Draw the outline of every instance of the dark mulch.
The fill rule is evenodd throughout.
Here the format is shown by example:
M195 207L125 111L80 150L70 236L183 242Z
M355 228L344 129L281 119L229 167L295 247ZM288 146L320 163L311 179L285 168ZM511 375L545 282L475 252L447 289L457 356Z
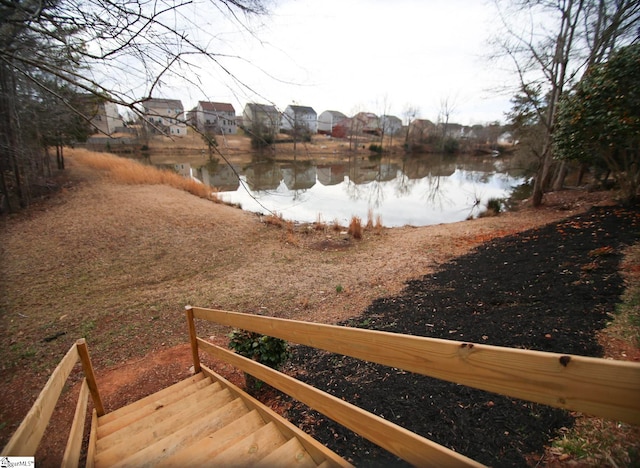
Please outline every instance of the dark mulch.
M359 317L344 325L440 338L588 356L600 356L602 352L594 333L604 327L624 288L618 269L624 247L637 241L640 227L640 214L635 210L607 207L593 209L588 213L521 234L493 240L472 252L445 265L437 273L409 282L401 295L377 300ZM386 367L297 346L294 353L292 369L300 369L298 378L485 464L496 466L524 466L527 455L540 452L560 427L572 425L573 418L568 412L497 395ZM288 414L290 419L342 456L361 466L403 466L403 461L300 404L294 403Z

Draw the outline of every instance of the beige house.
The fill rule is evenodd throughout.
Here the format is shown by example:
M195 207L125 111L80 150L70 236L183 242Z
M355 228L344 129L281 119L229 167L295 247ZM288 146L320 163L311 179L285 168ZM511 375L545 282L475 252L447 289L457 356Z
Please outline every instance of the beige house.
M143 118L145 127L150 133L159 134L163 134L169 136L187 136L187 128L183 105L180 100L170 99L158 99L152 98L143 101L144 113Z
M207 132L215 134L237 134L237 125L235 109L232 104L228 103L209 102L205 101L199 101L196 107L190 113L190 121L200 132Z
M243 113L243 125L246 130L250 131L258 129L261 132L266 132L274 135L279 133L281 120L280 112L272 105L253 103L246 103Z

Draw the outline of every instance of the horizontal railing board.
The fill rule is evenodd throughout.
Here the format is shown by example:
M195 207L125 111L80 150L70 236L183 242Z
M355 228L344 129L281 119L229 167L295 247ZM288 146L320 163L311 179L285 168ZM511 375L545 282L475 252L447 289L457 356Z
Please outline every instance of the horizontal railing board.
M201 339L197 338L198 347L215 357L231 364L291 396L403 459L417 466L469 466L478 467L482 465L466 457L356 406L261 364Z
M640 420L640 364L635 363L454 341L306 322L211 309L191 307L194 317L283 339L289 341L421 374L512 397L638 425Z
M28 413L12 437L2 451L2 456L33 456L41 440L65 384L75 365L80 359L76 345L73 345L66 354L55 369Z
M70 431L67 444L62 458L61 466L65 468L75 468L78 466L81 452L89 394L90 391L86 376L82 382Z

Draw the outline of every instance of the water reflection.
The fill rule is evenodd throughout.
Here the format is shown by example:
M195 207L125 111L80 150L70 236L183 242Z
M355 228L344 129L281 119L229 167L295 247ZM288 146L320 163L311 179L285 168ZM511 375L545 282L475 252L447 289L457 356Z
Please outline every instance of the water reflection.
M280 162L269 160L256 160L243 167L211 162L204 166L190 169L190 175L220 190L220 195L225 201L241 205L243 209L261 213L267 209L281 214L284 218L304 222L314 222L320 217L325 222L337 221L344 225L354 216L360 216L365 222L370 211L380 216L385 226L425 225L460 221L479 214L490 198L507 198L514 187L524 182L523 173L513 169L509 158L466 156L425 155L420 157L402 159L354 157L336 163Z

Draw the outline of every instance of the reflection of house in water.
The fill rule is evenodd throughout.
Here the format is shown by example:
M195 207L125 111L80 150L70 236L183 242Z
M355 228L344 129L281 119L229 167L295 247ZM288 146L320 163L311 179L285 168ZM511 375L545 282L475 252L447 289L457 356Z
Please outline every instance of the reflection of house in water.
M197 177L204 182L204 183L221 191L233 191L239 189L239 180L233 167L227 164L218 164L214 167L208 166L203 166L197 169Z
M155 164L155 167L165 170L172 171L186 178L191 178L191 167L190 163L176 163L174 164Z
M282 173L279 166L273 162L269 161L265 161L250 166L246 168L244 174L251 190L274 190L278 188L282 179Z
M386 181L394 179L396 176L398 168L397 164L379 163L370 163L361 165L357 164L350 167L349 174L349 179L357 184L361 184L373 181Z
M313 165L307 165L294 164L292 165L288 165L281 167L282 176L285 184L289 190L299 190L308 189L314 186L316 182L316 167Z
M344 181L344 179L347 174L347 164L334 164L332 165L321 165L317 166L317 177L319 182L325 186L336 185Z
M401 169L406 176L411 179L421 179L426 177L445 176L450 176L455 172L457 165L457 161L455 157L440 155L429 155L429 157L410 159L405 160Z

